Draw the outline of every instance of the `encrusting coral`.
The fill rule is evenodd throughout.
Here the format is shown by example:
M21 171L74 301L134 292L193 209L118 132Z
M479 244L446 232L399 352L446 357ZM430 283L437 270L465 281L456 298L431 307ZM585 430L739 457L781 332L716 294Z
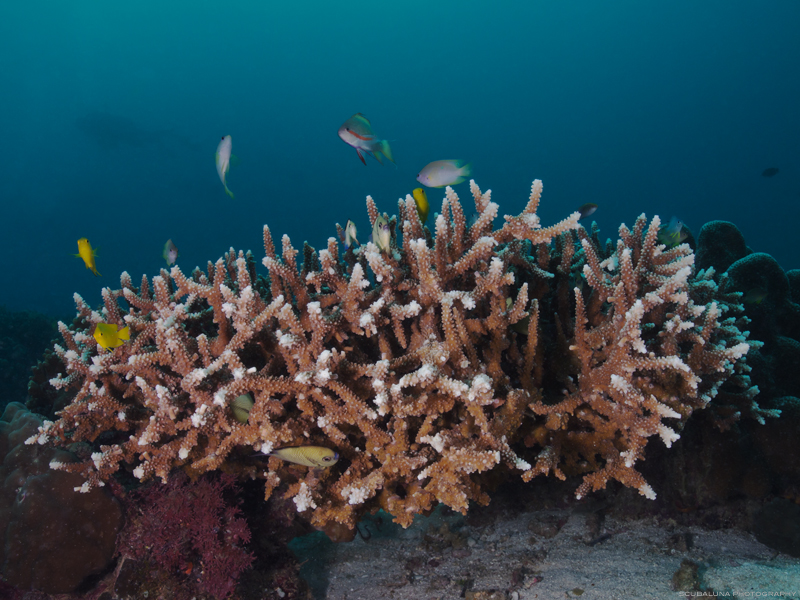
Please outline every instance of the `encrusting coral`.
M257 277L252 254L232 252L188 277L177 266L136 287L124 272L119 290L103 289L104 307L95 312L76 294L79 317L72 326L58 325L65 345L55 347L67 370L50 382L57 388L75 389L74 401L27 442L95 442L96 450L88 462L51 466L83 474L82 492L102 484L124 464L142 481L155 475L166 482L176 466L193 475L217 469L265 481L267 497L279 490L314 526L354 526L362 511L383 508L404 526L439 502L465 513L470 501L488 503L489 473L518 472L526 481L540 474L585 475L577 495L602 488L613 478L651 498L655 494L635 468L649 436L659 435L668 446L678 435L675 430L694 410L708 404L726 379L734 378L742 400L759 417L742 358L749 348L734 316L721 320L730 305L719 299L709 272L693 274L693 253L686 244L667 250L656 242L660 220L639 218L631 231L622 226L616 248L579 226L579 212L546 229L535 215L543 186L536 180L524 211L492 229L499 207L471 181L478 219L469 227L458 195L448 187L432 233L421 224L411 195L398 203L399 218L390 218L391 247L384 253L373 243L341 253L334 237L319 253L306 244L299 268L296 250L284 235L279 258L268 227L263 227L268 277ZM270 457L266 466L248 455L301 444L327 446L340 453L339 463L330 469L307 469ZM98 346L91 333L99 322L130 326L131 341L110 352ZM246 392L255 399L245 424L234 418L232 402ZM369 196L366 205L372 225L380 214Z

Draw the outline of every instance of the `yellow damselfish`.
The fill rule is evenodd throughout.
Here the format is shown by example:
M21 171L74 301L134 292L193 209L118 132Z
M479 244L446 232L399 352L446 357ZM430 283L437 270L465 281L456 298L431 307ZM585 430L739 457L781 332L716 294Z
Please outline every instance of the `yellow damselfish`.
M99 345L107 350L116 348L122 345L126 341L130 339L130 335L128 326L119 329L117 324L98 323L95 329L93 336Z
M80 258L84 261L86 269L90 269L95 276L100 276L100 274L96 268L95 258L97 255L97 249L93 249L87 238L81 238L77 241L78 247L78 254L73 255Z
M271 456L275 456L289 462L306 466L311 467L323 468L332 466L338 461L339 455L334 451L328 448L319 446L302 446L277 449L267 455Z
M418 213L423 226L427 219L429 212L429 204L426 193L423 188L417 188L413 190L412 195L415 201Z

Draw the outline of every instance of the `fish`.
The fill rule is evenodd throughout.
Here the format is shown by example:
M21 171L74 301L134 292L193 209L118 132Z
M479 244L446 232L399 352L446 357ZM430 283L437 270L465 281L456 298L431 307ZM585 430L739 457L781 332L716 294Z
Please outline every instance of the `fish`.
M302 446L298 447L291 447L278 449L268 453L259 453L255 456L275 456L285 461L310 467L325 468L332 466L338 461L339 457L338 453L326 447L316 446Z
M179 254L177 248L174 244L171 239L168 239L164 246L162 255L166 262L168 266L175 264L177 258Z
M77 241L78 247L78 254L73 255L83 260L87 269L90 269L95 276L101 276L96 267L95 259L97 255L97 248L93 249L87 238L81 238Z
M394 164L395 162L393 158L391 149L387 140L378 139L374 132L368 119L362 113L356 113L341 126L338 131L338 135L348 145L356 149L359 158L366 166L366 162L362 152L370 153L382 165L381 154Z
M226 178L230 168L231 163L232 141L231 135L227 135L222 137L218 145L215 155L216 168L221 181L224 186L226 194L232 199L234 198L234 194L227 188Z
M593 214L598 209L598 205L594 203L586 203L577 208L580 213L580 218L581 220Z
M380 251L388 253L390 248L391 233L389 227L388 222L383 215L379 215L374 224L371 238Z
M425 192L423 188L417 188L413 190L412 195L416 204L418 214L423 225L425 224L429 213L430 206Z
M779 173L779 169L775 167L769 167L771 168L767 168L762 172L762 176L769 178Z
M662 226L659 231L657 239L658 243L663 244L668 248L674 247L683 242L689 236L684 229L685 225L681 220L674 216L673 216L668 225Z
M438 188L448 186L456 185L466 180L472 173L472 165L463 160L449 159L451 160L441 160L432 162L425 166L417 175L417 181L427 187L433 187Z
M747 304L760 304L768 294L767 290L763 288L758 287L748 290L743 296L742 301Z
M241 395L234 399L231 406L234 417L240 423L245 424L248 422L249 414L254 404L253 398L249 392Z
M130 333L127 325L119 329L117 324L98 323L93 334L94 338L100 346L107 350L114 349L122 345L126 341L130 339Z
M357 230L355 224L350 220L348 220L345 227L345 239L344 246L346 250L353 246L353 242L360 245L356 237Z

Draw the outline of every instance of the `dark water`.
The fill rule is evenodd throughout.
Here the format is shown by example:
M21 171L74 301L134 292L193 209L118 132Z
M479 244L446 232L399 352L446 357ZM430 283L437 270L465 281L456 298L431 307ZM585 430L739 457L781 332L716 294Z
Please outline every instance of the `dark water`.
M181 252L178 263L186 272L234 246L261 255L261 225L268 222L276 238L287 232L297 247L306 239L318 248L335 232L334 223L353 219L367 238L364 198L370 193L383 211L396 212L397 199L417 187L416 173L431 160L460 157L472 161L479 186L492 189L503 214L516 214L524 206L532 179L543 179L546 191L540 213L546 225L563 217L584 202L596 202L603 235L614 237L619 222L631 223L641 213L679 216L695 231L709 219L727 219L739 224L751 248L773 254L785 269L800 267L794 245L800 210L800 46L797 42L800 4L788 1L765 4L726 1L653 3L435 2L217 2L59 3L34 1L0 3L0 59L3 75L2 116L0 249L4 258L0 304L65 316L73 314L73 291L97 305L101 285L116 287L123 269L135 278L158 272L164 242L171 237ZM368 115L377 134L390 140L398 168L369 159L366 168L336 134L338 127L356 111ZM239 162L228 179L236 200L229 201L216 174L213 154L220 135L231 134ZM82 236L99 248L97 279L73 255ZM429 194L435 211L443 194L436 189ZM773 178L761 175L770 166L780 170ZM466 182L456 188L462 198L469 193Z

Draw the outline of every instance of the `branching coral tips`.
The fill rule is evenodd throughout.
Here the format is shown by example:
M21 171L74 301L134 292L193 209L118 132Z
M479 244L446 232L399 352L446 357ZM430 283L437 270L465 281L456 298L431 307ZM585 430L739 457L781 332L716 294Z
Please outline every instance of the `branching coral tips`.
M231 135L227 135L222 138L218 145L215 156L216 168L221 181L223 184L226 192L230 198L234 197L233 193L227 188L226 178L230 168L232 147L232 139Z
M377 161L382 164L380 156L382 154L389 160L394 163L391 149L387 140L378 139L374 132L368 119L359 112L350 118L339 128L338 135L344 142L356 149L359 159L366 165L362 151L372 154Z

